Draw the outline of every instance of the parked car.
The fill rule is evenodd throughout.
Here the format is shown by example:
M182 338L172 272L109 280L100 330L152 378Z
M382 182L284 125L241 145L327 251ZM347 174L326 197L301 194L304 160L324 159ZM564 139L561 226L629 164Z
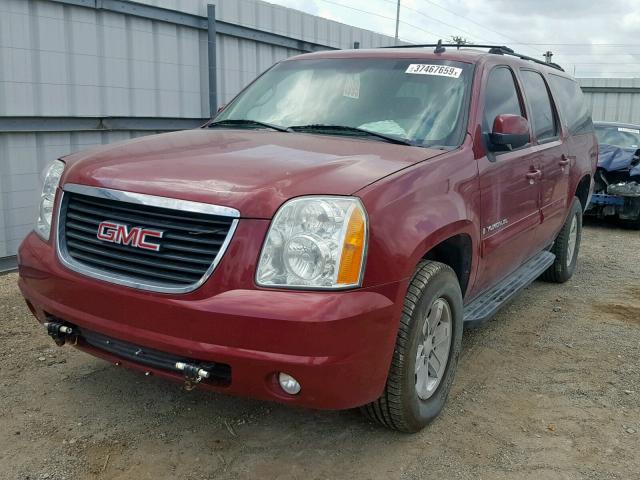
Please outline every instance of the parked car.
M616 217L627 222L636 228L640 228L640 126L630 124L607 122L595 122L594 125L599 144L599 157L598 166L595 177L595 188L587 213L601 218L606 217Z
M19 285L30 309L58 344L66 343L118 365L221 392L321 409L359 408L389 429L418 432L441 411L451 387L460 352L463 327L481 325L520 290L538 277L561 283L573 276L579 251L583 210L588 202L598 155L591 119L576 82L557 66L544 64L502 47L483 49L437 47L318 52L279 62L244 90L211 121L199 129L151 136L64 157L48 167L35 231L24 240L19 251Z

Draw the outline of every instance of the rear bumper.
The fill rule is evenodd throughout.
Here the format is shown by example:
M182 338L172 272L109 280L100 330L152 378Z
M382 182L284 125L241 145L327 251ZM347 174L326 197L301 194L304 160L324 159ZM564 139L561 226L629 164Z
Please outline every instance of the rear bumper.
M226 386L207 382L203 387L227 393L324 409L344 409L364 404L377 398L383 390L393 350L406 283L402 282L345 292L303 292L263 290L248 286L205 295L200 290L186 295L152 294L95 280L66 269L57 259L53 247L32 233L24 241L19 250L20 289L41 323L50 315L93 332L144 347L198 361L228 364L231 368L231 380ZM79 342L78 347L106 360L174 380L184 381L180 374L126 360L85 342ZM296 396L286 395L277 384L276 374L282 371L294 376L303 387ZM217 282L215 273L208 282Z

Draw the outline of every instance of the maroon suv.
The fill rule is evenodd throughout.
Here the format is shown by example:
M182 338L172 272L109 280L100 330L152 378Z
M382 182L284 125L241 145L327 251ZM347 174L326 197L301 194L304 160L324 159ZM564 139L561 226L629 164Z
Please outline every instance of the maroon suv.
M439 47L318 52L280 62L252 83L209 123L196 130L151 136L72 155L52 163L47 172L35 231L26 238L19 251L20 287L33 313L59 345L69 341L81 349L119 365L222 392L316 408L343 409L361 406L370 417L393 429L417 432L441 411L450 389L460 351L463 326L481 325L518 291L538 277L561 283L572 277L580 244L582 213L589 200L598 151L591 120L576 82L557 66L541 64L501 46L488 51Z

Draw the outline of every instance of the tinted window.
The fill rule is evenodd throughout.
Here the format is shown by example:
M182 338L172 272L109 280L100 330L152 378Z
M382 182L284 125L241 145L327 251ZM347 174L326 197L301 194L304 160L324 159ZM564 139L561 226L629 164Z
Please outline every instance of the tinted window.
M546 84L542 76L536 72L525 70L520 73L523 81L524 93L527 99L531 109L531 120L536 137L539 141L555 137L557 134L557 129L549 94Z
M550 83L551 87L555 94L560 108L561 114L565 120L570 133L575 134L588 133L593 131L593 127L591 119L591 114L586 104L581 90L577 83L573 80L555 75L549 75Z
M500 67L493 70L489 76L486 91L485 101L484 122L483 129L486 133L491 131L496 116L504 114L522 115L522 112L512 73L509 69Z

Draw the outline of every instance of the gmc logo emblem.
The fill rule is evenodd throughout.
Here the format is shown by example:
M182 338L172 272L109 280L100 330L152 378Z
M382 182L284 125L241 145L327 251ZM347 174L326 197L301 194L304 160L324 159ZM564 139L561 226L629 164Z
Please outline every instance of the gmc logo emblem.
M139 227L130 227L126 225L106 221L100 223L98 229L97 238L104 241L158 252L160 249L160 244L148 242L148 238L162 238L165 232L161 231Z

